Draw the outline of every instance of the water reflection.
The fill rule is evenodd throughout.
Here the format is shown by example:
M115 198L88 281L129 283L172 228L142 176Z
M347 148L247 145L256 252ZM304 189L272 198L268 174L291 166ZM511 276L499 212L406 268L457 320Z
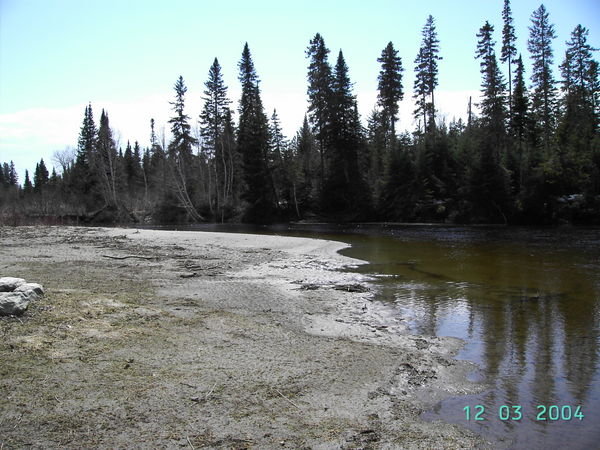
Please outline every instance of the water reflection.
M599 372L600 318L600 250L597 231L589 230L579 236L575 231L567 241L561 231L525 231L453 230L448 234L443 229L418 231L412 228L406 235L400 231L383 236L368 235L357 237L345 254L370 261L371 265L360 267L361 271L392 275L381 280L379 298L395 303L399 314L409 319L413 332L435 335L457 336L468 343L458 357L478 362L484 376L492 385L492 389L479 395L449 399L424 416L428 419L441 419L466 426L476 431L486 433L517 448L554 448L564 445L570 448L594 448L600 440L600 377ZM543 410L537 406L583 406L584 420L549 420L548 414L537 416ZM518 421L501 421L497 414L502 405L522 405L523 418ZM485 405L487 420L480 422L466 421L463 407Z

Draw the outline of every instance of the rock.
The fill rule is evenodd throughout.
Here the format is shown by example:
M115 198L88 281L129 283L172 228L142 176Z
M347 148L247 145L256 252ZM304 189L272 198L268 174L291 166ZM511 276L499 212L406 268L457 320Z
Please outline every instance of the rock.
M25 280L20 278L8 277L1 277L0 280L0 292L10 292L14 291L17 287L26 282L25 281Z
M43 286L39 284L35 283L23 283L16 288L13 292L22 292L31 297L30 300L37 300L44 296Z
M0 280L0 315L22 315L27 308L30 302L39 299L44 296L43 286L36 283L27 283L24 279L9 277L2 277Z
M0 315L21 315L27 308L30 302L30 296L23 292L2 292L0 295Z

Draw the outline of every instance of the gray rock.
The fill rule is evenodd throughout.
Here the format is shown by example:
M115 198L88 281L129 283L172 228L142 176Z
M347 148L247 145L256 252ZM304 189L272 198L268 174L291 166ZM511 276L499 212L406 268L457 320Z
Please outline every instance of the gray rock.
M23 292L2 292L0 295L0 315L21 315L27 308L30 302L30 296Z
M13 292L22 292L29 296L31 300L37 300L44 296L43 286L39 284L35 283L23 283L16 288Z
M0 280L0 292L11 292L15 290L20 285L25 283L25 280L20 278L8 277L1 277Z

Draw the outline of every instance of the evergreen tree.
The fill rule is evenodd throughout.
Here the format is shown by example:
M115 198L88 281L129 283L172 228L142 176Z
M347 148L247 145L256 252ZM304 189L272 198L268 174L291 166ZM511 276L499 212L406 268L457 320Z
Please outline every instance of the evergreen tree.
M186 164L190 164L192 153L192 147L198 142L191 134L191 127L189 123L189 117L184 113L185 105L185 96L187 88L181 75L175 84L174 88L176 95L175 100L170 102L175 115L168 121L171 125L172 140L169 146L169 155L179 160L181 160Z
M32 183L31 182L29 177L29 173L27 169L25 171L25 178L23 186L23 190L25 195L28 195L32 193L33 191Z
M75 165L82 171L81 175L85 176L89 175L90 162L93 157L93 153L95 148L95 143L97 135L97 130L94 122L91 102L85 109L83 123L80 131Z
M9 185L10 186L18 186L18 177L16 169L13 161L11 159L9 166L8 177L7 177Z
M280 121L276 110L274 110L269 123L269 142L268 165L271 177L276 204L280 204L285 203L289 206L292 200L292 196L289 190L289 181L286 175L286 168L284 162L284 156L287 151L288 144L282 132Z
M340 50L334 71L332 84L330 137L331 141L331 146L325 190L322 197L322 204L328 213L364 213L370 195L363 181L363 176L359 164L359 152L364 151L362 130L356 104L356 99L352 92L352 84L349 79L348 70L342 51Z
M539 161L535 161L527 152L528 148L527 144L530 140L530 132L532 126L529 115L529 100L526 87L523 62L520 54L516 62L516 66L512 101L513 109L509 124L510 133L516 142L516 149L511 169L514 175L513 180L518 192L522 190L525 174L530 166L539 164Z
M515 45L516 38L515 33L510 5L510 0L504 0L504 6L502 14L504 24L502 34L502 39L501 62L508 63L508 80L509 94L508 98L509 110L509 121L512 117L512 76L511 63L513 62L517 52Z
M239 77L242 87L239 109L238 142L238 150L242 157L246 187L244 197L248 205L245 213L244 220L252 222L264 222L272 220L275 213L275 203L270 175L268 167L268 143L269 138L268 121L264 111L260 95L259 82L247 42L243 50L241 59L238 65L239 71Z
M8 185L8 173L7 168L8 170L8 165L5 163L2 164L4 165L0 165L0 188L6 188Z
M98 192L96 188L99 181L98 172L93 166L97 158L96 151L96 143L98 132L94 121L92 107L90 103L85 109L84 116L78 139L78 144L74 166L71 175L68 179L70 180L69 185L76 197L78 202L86 207L84 209L95 209L99 200L97 197Z
M594 112L593 87L597 80L592 79L594 63L592 56L594 49L587 43L588 31L585 27L578 25L571 34L571 40L567 42L567 47L564 60L560 67L563 79L562 88L564 94L563 103L563 112L557 133L559 142L559 154L561 166L561 180L563 193L570 193L578 191L587 190L590 183L591 168L593 164L593 150L594 138L597 133L598 117Z
M532 97L532 112L536 121L541 128L542 140L542 146L548 153L550 146L550 140L555 127L556 118L555 114L556 102L555 82L552 74L553 54L550 42L556 37L553 25L549 23L549 15L542 4L531 16L530 35L528 41L528 49L531 55L532 63L532 73L531 78L533 90Z
M305 115L302 126L298 132L294 143L294 147L296 156L299 160L299 177L297 199L298 208L302 211L303 215L315 211L318 197L318 177L319 157L316 143L316 139L310 127L307 116Z
M234 182L234 170L230 163L232 159L231 152L235 151L234 146L230 145L224 145L224 132L227 125L227 118L230 114L229 107L230 101L227 96L227 88L224 83L219 62L216 57L209 71L208 79L205 83L204 99L204 106L200 115L201 133L203 137L203 151L207 159L209 173L214 171L216 206L219 216L224 219L224 207L230 203L231 186ZM211 207L213 200L209 200Z
M401 58L397 56L398 52L394 48L393 43L390 41L377 60L382 66L378 79L378 104L382 110L383 115L382 119L386 125L386 128L390 131L393 138L395 138L395 125L397 118L399 107L398 102L402 100L404 95L402 81L402 74L403 70Z
M509 181L504 168L505 160L504 154L506 145L505 134L506 113L504 96L505 86L497 64L494 47L495 43L492 37L494 27L486 21L477 34L479 39L475 57L481 60L480 64L482 76L482 84L481 117L480 121L481 131L479 147L480 151L475 163L471 181L472 199L476 208L476 214L480 214L480 219L494 221L501 220L506 222L507 218L505 213L508 203Z
M36 164L36 168L34 174L33 182L34 188L34 192L41 193L44 187L49 181L49 173L45 165L43 158Z
M319 146L320 166L320 189L322 189L325 176L325 155L328 144L328 126L330 122L330 109L332 90L332 70L328 60L329 49L325 45L324 40L318 32L311 41L306 53L310 61L308 69L308 88L309 106L308 110L310 123L312 124Z
M521 143L525 141L526 135L529 128L529 119L528 115L529 107L529 99L527 94L527 90L525 82L524 67L521 55L519 57L516 61L517 67L516 65L513 93L512 97L513 113L510 119L510 126L511 134Z
M93 167L100 182L105 205L115 209L119 205L117 192L118 160L118 155L115 142L110 128L108 114L102 110L96 143L95 157L93 161Z
M384 183L385 170L388 156L394 149L394 145L388 145L388 131L386 122L381 111L373 110L367 121L367 131L369 159L368 164L368 174L367 178L373 194L373 199L376 203L381 200L381 194Z
M216 152L217 142L225 126L225 118L230 102L227 96L227 87L224 82L220 65L216 57L209 70L208 80L205 83L205 89L203 98L204 106L200 115L201 129L203 140L203 146L208 149L213 156Z
M422 43L415 61L415 69L416 75L414 85L414 93L413 98L415 99L417 108L414 112L415 118L418 122L421 117L423 117L423 131L432 131L435 127L435 108L434 91L438 84L438 66L437 61L443 59L439 55L439 44L433 16L429 15L425 25L422 30Z
M483 122L486 127L494 130L496 140L504 131L504 126L506 114L503 95L505 88L503 80L497 64L494 48L495 42L492 37L494 27L487 22L481 27L477 36L479 39L476 54L476 58L481 60L480 65L482 76L482 100L480 106Z
M194 176L193 146L199 142L192 135L188 117L185 113L185 96L187 88L181 75L174 85L175 95L175 100L170 103L174 114L170 119L172 139L168 146L168 165L170 172L171 188L176 197L179 207L184 209L188 219L195 221L204 220L203 216L198 212L195 203L196 186L197 181ZM173 205L164 205L168 208Z

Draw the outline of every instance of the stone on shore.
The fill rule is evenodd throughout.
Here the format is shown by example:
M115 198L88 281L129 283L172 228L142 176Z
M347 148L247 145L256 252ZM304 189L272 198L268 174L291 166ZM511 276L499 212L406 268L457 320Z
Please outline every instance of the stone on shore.
M23 292L2 292L0 295L0 315L20 315L24 313L28 306L31 300L30 296Z
M36 283L27 283L24 279L9 277L2 277L0 280L0 315L22 315L28 307L30 302L42 298L44 294L43 286Z
M0 292L11 292L15 290L20 285L25 283L25 280L20 278L8 277L0 277Z

